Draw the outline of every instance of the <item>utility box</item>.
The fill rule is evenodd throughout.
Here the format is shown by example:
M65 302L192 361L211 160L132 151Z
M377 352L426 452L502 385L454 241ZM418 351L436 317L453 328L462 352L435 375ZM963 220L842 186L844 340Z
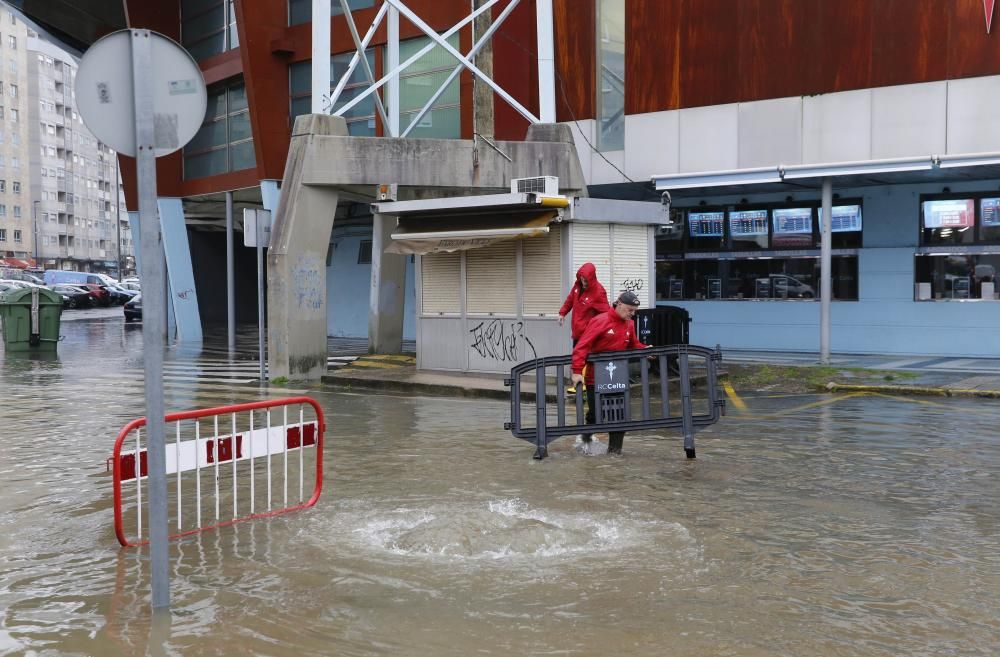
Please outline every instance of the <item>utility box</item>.
M11 352L35 350L55 350L59 339L60 321L62 309L62 300L60 295L48 289L32 287L12 289L0 294L0 319L6 352Z

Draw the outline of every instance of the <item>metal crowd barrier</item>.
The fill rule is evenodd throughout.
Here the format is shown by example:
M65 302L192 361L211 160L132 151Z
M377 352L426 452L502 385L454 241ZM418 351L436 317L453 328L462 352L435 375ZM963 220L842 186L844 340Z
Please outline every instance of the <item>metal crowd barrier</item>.
M575 434L620 431L636 431L663 428L677 428L681 430L687 458L695 458L694 433L715 423L725 412L725 399L718 391L717 370L722 358L721 350L689 345L671 345L645 349L598 353L590 356L587 367L593 369L595 376L595 424L585 424L584 386L578 385L567 416L567 402L564 391L571 364L571 355L540 358L522 363L512 369L510 378L504 382L510 389L511 420L504 425L513 435L536 445L535 459L547 457L547 445L558 437ZM526 399L534 403L534 424L525 421L522 415L522 404ZM697 387L699 395L693 393L692 368L704 370L705 384ZM630 380L630 370L638 376L634 383ZM528 386L522 386L522 377L528 378ZM671 387L677 394L672 398Z
M166 470L168 485L169 538L173 539L255 518L273 516L313 506L322 492L324 417L320 405L310 397L294 397L173 413L166 416ZM143 445L142 428L146 426L146 418L139 418L126 425L118 434L112 455L115 533L121 545L131 547L148 544L148 492L144 493L143 484L147 477L147 451ZM308 483L310 496L305 498Z

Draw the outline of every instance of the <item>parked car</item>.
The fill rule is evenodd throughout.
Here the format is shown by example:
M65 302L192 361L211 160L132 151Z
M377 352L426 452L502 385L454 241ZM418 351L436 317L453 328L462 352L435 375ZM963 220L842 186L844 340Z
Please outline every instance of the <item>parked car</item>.
M73 309L91 307L93 304L93 300L89 291L76 286L65 284L59 284L52 287L53 291L64 296L64 307Z
M131 322L136 320L141 321L142 317L141 294L138 294L123 305L124 318L126 322Z

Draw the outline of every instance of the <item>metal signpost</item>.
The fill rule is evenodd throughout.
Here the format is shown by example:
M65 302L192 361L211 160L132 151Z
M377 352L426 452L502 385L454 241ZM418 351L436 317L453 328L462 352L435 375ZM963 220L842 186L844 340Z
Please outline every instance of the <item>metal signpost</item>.
M266 374L265 369L266 356L265 351L265 287L264 248L269 247L271 228L271 214L269 210L260 209L244 208L244 246L257 248L258 318L258 335L259 367L260 381L265 381Z
M148 475L152 603L153 609L169 607L170 599L167 548L168 533L163 388L163 357L166 322L165 264L157 205L156 178L156 158L179 149L195 135L205 116L207 98L204 81L197 63L183 48L163 35L144 29L130 29L112 33L95 42L82 58L76 79L75 92L79 110L88 128L103 142L118 152L136 158L140 233L141 279L143 290L143 331L148 459Z

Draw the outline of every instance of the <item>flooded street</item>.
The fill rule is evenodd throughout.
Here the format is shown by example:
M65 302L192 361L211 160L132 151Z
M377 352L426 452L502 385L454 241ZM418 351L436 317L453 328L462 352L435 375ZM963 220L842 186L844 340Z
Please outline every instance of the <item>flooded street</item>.
M687 461L678 435L628 434L622 457L583 457L565 438L551 446L548 460L532 461L533 448L501 429L510 407L498 401L344 393L298 386L257 388L255 360L230 360L223 349L166 354L164 396L169 411L300 394L316 397L327 414L324 495L313 509L210 531L171 544L172 611L165 624L150 621L147 550L118 548L112 525L111 478L104 467L118 429L143 413L141 330L116 318L64 322L57 361L15 359L0 351L0 655L557 655L787 656L995 655L1000 641L997 607L1000 590L1000 401L900 399L874 395L760 397L698 435L698 460Z

